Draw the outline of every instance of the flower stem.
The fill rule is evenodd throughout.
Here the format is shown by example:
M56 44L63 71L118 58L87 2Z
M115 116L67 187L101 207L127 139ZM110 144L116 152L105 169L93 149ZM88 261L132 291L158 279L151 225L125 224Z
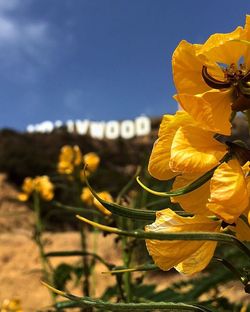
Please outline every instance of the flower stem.
M35 224L35 241L37 245L39 250L40 259L42 266L44 278L50 283L52 283L52 278L53 268L50 262L45 255L44 246L42 241L43 227L43 226L41 218L41 211L39 194L35 191L33 194L33 205L35 213L35 219L36 217ZM51 290L50 292L51 298L53 303L56 303L54 294Z

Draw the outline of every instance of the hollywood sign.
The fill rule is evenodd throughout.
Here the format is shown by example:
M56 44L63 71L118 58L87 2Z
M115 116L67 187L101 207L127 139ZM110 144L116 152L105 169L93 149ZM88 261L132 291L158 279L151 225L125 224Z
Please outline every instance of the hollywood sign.
M41 123L35 125L31 124L27 126L27 132L32 133L36 132L45 133L49 133L56 129L60 128L65 126L69 133L76 133L82 135L89 135L93 138L101 139L105 138L110 139L116 139L120 137L124 139L130 139L137 136L141 136L148 135L151 130L151 119L145 116L140 116L134 120L114 121L103 122L105 121L91 121L86 119L84 120L77 120L75 121L69 120L64 124L59 120L54 123L50 121L45 121Z

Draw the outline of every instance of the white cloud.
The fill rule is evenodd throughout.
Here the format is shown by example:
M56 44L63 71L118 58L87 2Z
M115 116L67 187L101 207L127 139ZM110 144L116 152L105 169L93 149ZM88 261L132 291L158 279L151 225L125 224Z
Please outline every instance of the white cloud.
M51 47L53 47L53 42L51 39L51 30L48 21L40 21L33 20L28 16L23 15L23 10L25 6L29 5L29 1L25 0L0 0L0 70L3 71L8 72L12 71L11 75L13 75L13 71L18 77L22 76L24 79L33 80L36 71L35 68L38 65L46 65L50 63L50 57Z
M20 4L20 0L0 0L0 12L12 10L17 8Z

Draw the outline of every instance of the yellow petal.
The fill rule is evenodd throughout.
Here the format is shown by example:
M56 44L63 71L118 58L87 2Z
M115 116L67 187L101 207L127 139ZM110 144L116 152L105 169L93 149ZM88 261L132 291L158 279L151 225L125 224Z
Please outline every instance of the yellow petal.
M241 167L239 163L236 159L231 159L228 163L224 163L219 166L215 171L213 176L210 182L210 195L209 202L207 206L213 213L217 215L226 222L231 224L235 222L239 216L243 213L248 206L249 202L249 196L246 181Z
M95 198L94 199L93 204L103 213L106 215L111 215L112 213L108 210ZM98 196L102 199L109 202L113 202L113 199L109 192L104 191L102 192L97 193Z
M73 148L69 145L64 145L61 149L59 157L59 161L70 162L72 162L74 157L74 153Z
M231 107L231 90L225 91L216 90L212 90L202 94L195 95L185 94L179 94L175 96L177 100L185 111L204 129L207 130L226 135L231 135L231 127L230 118L232 110Z
M250 172L250 161L247 161L242 167L242 169L244 173L244 175L248 175ZM250 188L250 181L248 181L249 185L249 190Z
M87 169L92 172L94 172L98 167L100 162L100 158L96 153L92 152L88 153L83 156L83 159L84 163L88 165Z
M82 162L82 154L80 149L78 145L76 145L73 147L74 155L74 165L79 166Z
M196 46L191 44L184 40L179 43L179 44L173 54L172 61L173 73L174 81L176 88L179 93L186 93L193 94L202 93L210 89L210 88L204 81L202 77L202 68L204 64L200 58L196 56Z
M206 242L202 241L184 241L178 240L168 241L150 240L146 240L146 245L149 253L152 257L157 266L158 266L163 270L168 270L174 266L176 266L196 253L199 248ZM152 224L145 227L145 230L151 232L171 233L186 232L201 232L199 231L213 232L217 231L220 223L201 216L187 217L186 218L179 216L170 209L167 209L157 212L156 217L156 221ZM210 255L210 249L209 252Z
M246 21L244 29L245 29L245 37L244 39L248 41L250 41L250 15L246 15ZM247 45L247 50L244 56L245 56L245 60L246 66L249 70L250 68L250 45Z
M226 146L213 138L214 133L203 130L199 128L190 126L181 127L177 130L173 140L171 150L170 167L174 172L193 173L203 173L211 169L215 166L219 164L219 162L227 152Z
M40 195L44 200L49 201L53 199L54 195L54 187L49 178L50 177L43 175L45 176L39 176L34 179L35 189Z
M210 61L223 63L229 65L233 63L237 64L241 56L245 55L246 51L246 44L239 42L233 40L244 39L244 31L242 27L237 27L233 32L222 34L223 33L218 33L211 35L208 39L197 52L197 56L204 56Z
M177 174L170 170L169 166L170 154L170 150L173 139L177 129L182 125L193 123L192 119L186 112L180 111L173 115L164 115L160 126L159 135L158 133L159 139L155 142L150 158L148 168L149 173L154 177L160 180L167 180L172 178Z
M17 197L19 201L22 201L23 202L28 200L29 196L25 193L19 193Z
M184 210L195 214L206 215L211 215L211 212L206 208L207 203L210 193L210 182L208 181L200 187L193 191L184 195L173 197L171 198L171 202L175 203L179 203ZM173 186L173 190L175 190L179 188L181 188L191 183L201 176L197 174L182 174L184 175L177 176L174 182Z
M93 203L94 198L89 188L88 187L84 187L82 190L81 196L81 200L87 204L88 205L92 205Z
M185 274L189 274L189 275L202 271L209 263L214 254L215 249L217 245L217 242L209 242L207 241L194 253L188 258L183 261L174 268L181 273Z
M60 161L58 164L58 168L57 166L58 169L57 169L60 174L72 174L72 173L74 169L73 165L72 164L72 163L64 161Z
M24 180L22 187L23 192L29 194L31 194L33 192L34 188L34 180L30 177L26 177Z
M239 218L236 223L236 227L235 229L236 233L236 237L242 241L250 241L250 228L249 224L247 224L240 218Z

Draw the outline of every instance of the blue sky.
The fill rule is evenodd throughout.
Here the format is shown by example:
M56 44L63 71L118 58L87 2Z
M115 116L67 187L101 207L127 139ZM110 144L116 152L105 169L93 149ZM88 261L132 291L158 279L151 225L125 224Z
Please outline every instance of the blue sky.
M196 43L202 43L213 32L229 32L239 25L244 25L245 15L250 12L250 3L246 0L208 0L83 0L0 0L0 83L1 87L0 98L1 111L0 116L0 128L6 127L23 130L31 123L37 123L47 120L89 119L94 120L132 119L142 114L156 116L176 111L176 105L172 97L174 90L171 69L171 56L178 42L183 39Z

